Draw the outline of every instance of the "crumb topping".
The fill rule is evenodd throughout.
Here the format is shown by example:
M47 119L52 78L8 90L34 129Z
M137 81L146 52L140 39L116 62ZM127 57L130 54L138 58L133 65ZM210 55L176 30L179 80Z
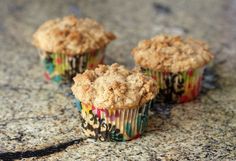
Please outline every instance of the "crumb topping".
M158 71L177 72L185 71L189 69L194 69L202 66L206 64L213 59L213 56L209 50L208 45L200 41L189 38L183 38L179 36L160 35L153 38L149 40L144 40L140 42L137 47L132 50L132 54L136 63L142 67L147 68Z
M101 25L94 20L86 18L84 19L78 19L74 16L68 16L61 19L60 18L52 20L47 21L39 27L39 29L34 33L33 38L33 44L37 47L48 52L58 53L65 54L73 55L78 54L84 54L88 52L103 48L111 41L115 39L115 35L110 32L106 32L102 25Z
M87 104L91 104L98 108L117 108L115 109L124 108L137 108L154 98L157 92L157 85L155 81L151 78L137 71L130 71L124 68L125 67L115 63L111 66L105 65L101 65L94 70L87 70L82 74L78 74L74 79L75 84L72 86L72 90L76 98L82 102Z

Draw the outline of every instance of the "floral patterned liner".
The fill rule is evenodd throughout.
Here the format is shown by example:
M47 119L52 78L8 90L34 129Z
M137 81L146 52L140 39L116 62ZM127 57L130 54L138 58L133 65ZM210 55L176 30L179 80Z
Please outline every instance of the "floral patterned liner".
M40 55L43 65L46 70L44 74L45 78L49 81L51 80L54 82L59 83L64 82L71 81L74 76L78 73L82 73L83 72L87 69L94 69L98 64L102 64L103 63L105 48L104 49L98 50L91 53L89 53L81 55L70 56L63 54L53 53L49 53L42 51L40 51Z
M144 130L147 126L148 116L148 112L151 102L148 103L139 108L135 109L99 109L93 106L82 103L78 100L76 100L76 106L80 113L82 121L82 128L85 135L96 140L103 141L126 141L134 139L140 137Z
M198 96L199 92L200 92L203 75L204 68L198 68L194 70L190 70L183 72L174 73L166 72L159 72L148 69L141 68L142 72L156 80L159 86L159 92L156 97L155 102L176 103L182 103L190 101Z

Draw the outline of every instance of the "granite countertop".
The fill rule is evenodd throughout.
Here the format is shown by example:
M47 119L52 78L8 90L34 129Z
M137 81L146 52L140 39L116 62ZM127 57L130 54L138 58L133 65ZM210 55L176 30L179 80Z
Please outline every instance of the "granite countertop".
M50 0L39 0L35 1L25 0L0 0L0 7L0 112L0 160L113 160L236 160L236 154L236 45L236 0L183 0L179 1L173 0L95 0L60 0L56 1ZM122 143L108 143L94 142L83 137L80 128L80 121L78 117L78 113L74 107L69 87L65 86L59 87L45 82L42 76L43 69L40 65L37 51L30 43L32 34L41 23L52 18L64 16L69 14L73 14L80 17L91 17L103 23L106 28L117 33L118 39L108 47L106 61L109 64L117 62L132 68L134 64L129 53L139 40L151 37L160 33L178 34L203 39L209 43L215 56L214 64L210 66L205 75L204 89L199 98L192 102L168 107L164 110L159 105L150 117L148 129L144 136L140 139Z

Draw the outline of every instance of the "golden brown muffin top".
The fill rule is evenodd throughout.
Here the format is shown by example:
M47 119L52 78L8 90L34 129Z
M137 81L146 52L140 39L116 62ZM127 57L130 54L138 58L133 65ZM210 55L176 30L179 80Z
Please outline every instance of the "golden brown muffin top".
M148 68L157 71L173 72L174 73L184 71L191 69L195 69L203 66L213 59L213 56L209 50L208 46L204 43L200 41L189 38L183 38L179 36L160 35L153 38L149 40L144 40L140 42L137 47L132 50L132 54L136 63L143 68Z
M66 54L71 55L80 54L84 54L104 47L111 41L115 39L115 35L110 32L106 32L102 26L94 20L86 18L84 19L78 19L74 16L68 16L61 19L60 18L47 21L39 27L39 29L34 33L33 38L33 43L36 47L49 52Z
M75 84L71 88L75 97L83 103L93 105L98 108L119 109L138 108L154 98L157 93L157 85L155 81L150 77L148 77L141 73L137 71L128 71L125 67L115 63L110 66L108 65L100 65L94 70L87 70L82 74L78 74L74 79Z

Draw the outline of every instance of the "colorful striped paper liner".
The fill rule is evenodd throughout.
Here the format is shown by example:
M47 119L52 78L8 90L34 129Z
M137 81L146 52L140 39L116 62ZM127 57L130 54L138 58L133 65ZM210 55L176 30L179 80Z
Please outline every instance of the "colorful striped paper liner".
M90 138L101 141L126 141L134 139L139 137L143 134L144 130L147 126L148 116L148 109L150 108L151 102L147 103L141 107L132 109L100 109L93 106L82 103L78 100L76 100L76 106L80 112L81 120L82 118L82 128L85 135Z
M182 72L175 73L165 72L151 71L153 70L141 68L144 73L149 76L150 76L157 81L159 88L159 92L155 98L155 102L176 103L181 103L188 102L192 100L198 96L200 92L203 75L204 68L202 67L203 68L198 68L194 70L190 70Z
M40 51L40 57L44 66L46 70L44 74L46 80L51 81L58 83L67 82L71 82L73 77L78 73L82 73L83 72L87 69L93 69L99 65L97 64L102 64L104 59L104 55L105 49L101 49L90 53L88 53L81 55L77 55L71 56L64 54L53 53L49 53L42 51Z

